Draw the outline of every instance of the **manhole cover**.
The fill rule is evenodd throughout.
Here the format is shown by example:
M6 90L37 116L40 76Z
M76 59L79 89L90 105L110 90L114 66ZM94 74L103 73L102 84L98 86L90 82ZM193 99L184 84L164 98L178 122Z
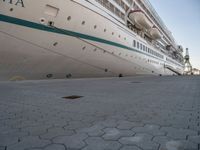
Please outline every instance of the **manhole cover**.
M83 97L84 96L73 95L64 97L62 98L66 99L78 99Z

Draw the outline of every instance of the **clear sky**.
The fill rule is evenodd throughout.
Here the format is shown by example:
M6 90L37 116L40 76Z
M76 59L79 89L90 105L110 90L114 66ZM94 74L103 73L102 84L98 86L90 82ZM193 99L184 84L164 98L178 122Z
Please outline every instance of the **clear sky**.
M182 45L184 48L189 48L190 58L193 67L196 68L200 69L200 0L149 0L153 6L154 8L162 19L165 24L168 28L173 34L174 37L178 44ZM185 52L184 50L184 54L185 56Z

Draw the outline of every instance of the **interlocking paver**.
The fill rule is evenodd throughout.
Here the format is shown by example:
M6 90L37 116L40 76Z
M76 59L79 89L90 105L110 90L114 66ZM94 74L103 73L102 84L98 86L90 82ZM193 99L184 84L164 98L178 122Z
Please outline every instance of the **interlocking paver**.
M76 131L82 133L80 132L85 133L86 133L90 136L100 136L104 134L105 133L101 130L104 128L102 125L95 125L93 126L88 128L84 128L80 130L78 130Z
M125 145L133 145L133 146L135 145L143 149L148 150L153 150L158 149L159 146L160 145L151 141L152 137L151 135L145 134L136 134L136 135L129 137L124 137L120 138L119 142L120 140L120 144L121 143Z
M87 144L87 146L82 150L116 150L120 148L121 146L121 144L119 142L115 141L106 141L99 137L89 137L89 138L85 140Z
M14 144L10 146L8 146L8 149L11 150L22 150L30 148L39 147L44 147L46 145L50 144L51 142L47 140L43 140L39 139L39 137L34 136L30 136L22 139L21 140L19 143Z
M196 76L151 77L138 76L140 77L120 78L90 79L60 80L32 81L10 82L0 82L0 148L10 150L35 150L54 149L62 149L66 147L68 150L89 149L96 149L95 146L99 149L106 149L139 150L157 150L160 143L160 150L183 150L196 150L199 143L200 125L200 103L199 99L200 95L200 77ZM69 95L79 95L84 97L76 100L69 100L61 98Z
M143 150L135 146L125 146L119 150Z
M74 131L72 130L66 130L62 128L54 127L50 128L49 128L45 134L40 135L41 138L44 139L51 139L58 136L63 136L61 135L65 136L63 135L68 136L75 134L74 133Z
M116 127L117 127L118 123L117 124L117 120L113 119L107 119L107 120L96 122L93 124L100 125L101 125L105 127L109 127L112 128L113 126L113 128Z
M146 133L150 134L154 136L163 135L165 135L165 132L160 130L160 127L156 125L148 124L147 124L143 127L136 127L131 130L134 131L136 133Z
M121 130L117 128L105 128L104 130L105 134L101 137L103 137L103 139L108 140L118 140L119 138L124 136L125 137L134 135L134 132L130 130Z
M56 144L53 144L49 145L42 150L65 150L65 147L62 145Z
M134 127L138 127L143 126L143 124L138 122L132 122L123 120L119 120L121 121L118 121L118 125L117 128L120 129L130 129Z
M200 144L200 135L195 135L197 136L189 136L188 139L190 141L197 144Z
M13 144L18 143L21 138L26 136L29 134L26 132L13 130L11 131L8 132L8 131L0 133L0 145L7 146Z
M84 147L86 145L84 141L87 137L88 138L87 134L81 133L79 134L75 134L71 136L61 136L57 137L54 139L53 140L54 143L63 144L68 148L71 149L80 149Z
M198 145L190 142L188 141L183 140L185 141L174 141L173 140L166 142L167 143L161 145L159 149L160 150L198 150Z
M163 127L159 130L164 131L166 132L168 137L170 137L174 139L180 140L183 139L181 140L187 139L185 138L189 135L197 135L197 131L195 131L187 129L178 128L168 127Z

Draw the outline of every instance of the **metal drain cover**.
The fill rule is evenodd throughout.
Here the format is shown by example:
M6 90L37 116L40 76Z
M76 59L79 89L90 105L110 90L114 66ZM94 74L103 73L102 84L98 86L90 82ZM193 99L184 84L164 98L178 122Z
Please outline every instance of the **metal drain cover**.
M72 95L70 96L63 97L61 98L68 99L78 99L83 97L84 96Z

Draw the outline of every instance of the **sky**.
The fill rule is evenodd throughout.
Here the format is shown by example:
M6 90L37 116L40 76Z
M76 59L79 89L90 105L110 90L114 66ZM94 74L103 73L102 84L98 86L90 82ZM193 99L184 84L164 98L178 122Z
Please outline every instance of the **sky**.
M167 27L172 33L177 43L178 44L183 46L184 50L186 49L184 48L189 48L190 59L191 65L192 63L193 68L197 68L200 69L200 0L149 0L152 5L163 21ZM184 57L185 55L185 50L184 52Z

